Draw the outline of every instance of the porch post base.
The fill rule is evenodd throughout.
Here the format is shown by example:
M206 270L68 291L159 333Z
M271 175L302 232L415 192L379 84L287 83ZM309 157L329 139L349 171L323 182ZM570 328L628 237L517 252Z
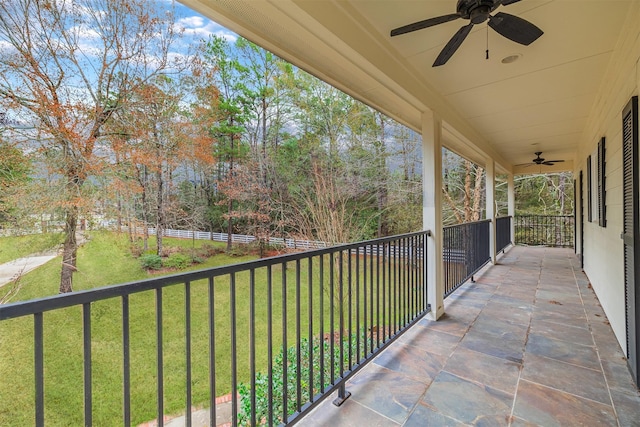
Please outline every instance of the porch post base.
M336 406L338 407L342 405L351 395L351 393L349 392L345 392L343 393L339 392L338 397L335 399L334 399L332 403Z

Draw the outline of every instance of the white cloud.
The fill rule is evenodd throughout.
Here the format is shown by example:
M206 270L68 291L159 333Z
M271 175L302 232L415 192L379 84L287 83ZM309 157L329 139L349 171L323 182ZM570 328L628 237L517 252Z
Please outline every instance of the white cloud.
M233 42L237 39L237 35L211 20L202 16L193 14L194 12L186 8L182 8L179 12L188 13L190 15L179 18L176 23L176 27L183 31L183 35L186 39L185 41L189 44L204 39L208 39L210 36L215 35L226 39Z
M189 16L191 17L186 17L182 18L177 21L177 24L185 28L201 27L205 25L204 18L205 17L199 16Z

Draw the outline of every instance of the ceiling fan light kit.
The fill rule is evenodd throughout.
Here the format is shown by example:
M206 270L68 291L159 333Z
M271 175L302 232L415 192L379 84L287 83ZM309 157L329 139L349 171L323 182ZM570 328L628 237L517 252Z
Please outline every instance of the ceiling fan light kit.
M459 19L466 19L471 22L459 29L444 47L434 62L433 67L444 65L455 53L475 25L488 21L488 26L504 37L522 45L530 45L542 35L543 31L530 22L511 14L500 12L493 15L490 14L500 6L506 6L522 0L458 0L455 13L432 18L406 25L392 30L389 36L393 37Z
M512 63L516 61L522 57L522 54L518 54L512 54L505 57L500 61L504 64L508 64Z

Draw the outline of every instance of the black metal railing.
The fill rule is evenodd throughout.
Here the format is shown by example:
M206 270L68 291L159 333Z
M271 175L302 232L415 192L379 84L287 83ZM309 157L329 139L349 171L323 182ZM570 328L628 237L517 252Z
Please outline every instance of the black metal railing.
M443 240L444 297L449 295L470 278L481 268L490 261L490 219L481 221L444 227Z
M32 335L19 337L24 342L4 344L32 350L23 380L33 381L32 423L39 426L54 422L67 425L122 424L127 426L156 418L161 427L166 411L185 412L186 425L191 425L191 405L208 408L210 420L217 420L216 396L227 395L231 400L231 424L293 424L336 389L340 399L346 398L345 381L428 312L424 245L428 232L421 232L277 257L0 306L0 327L12 327L11 322L21 322ZM74 368L72 361L76 353L82 367L66 386L69 392L66 412L79 418L66 420L49 406L61 396L48 397L56 380ZM451 250L456 250L458 241L467 241L467 232L474 236L486 225L482 223L451 232Z
M512 243L511 238L511 223L512 217L510 216L496 218L496 253L504 250L508 245Z
M561 216L543 215L517 215L515 218L515 244L538 245L556 247L574 247L574 217L570 215Z

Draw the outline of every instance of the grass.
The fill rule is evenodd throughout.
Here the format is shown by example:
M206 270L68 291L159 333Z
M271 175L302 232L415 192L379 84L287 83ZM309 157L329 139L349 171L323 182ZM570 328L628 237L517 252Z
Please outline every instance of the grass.
M233 292L229 275L216 278L213 284L214 301L216 396L224 395L231 390L232 327L236 330L235 337L237 380L247 382L250 374L251 327L255 328L256 369L265 372L267 363L269 308L274 325L272 331L274 349L282 348L286 337L286 347L294 345L298 334L303 337L309 336L308 306L314 313L313 333L318 334L320 323L317 316L322 310L325 332L331 327L330 297L320 285L319 262L317 258L311 265L302 260L297 271L294 263L289 264L284 276L281 265L271 267L271 282L266 268L235 274ZM45 421L48 426L83 424L82 306L44 313L45 361ZM117 298L91 304L93 415L94 425L122 425L122 300ZM33 423L33 322L30 317L0 322L0 426L28 426ZM134 425L156 418L157 398L156 353L157 293L150 291L129 296L130 331L132 421ZM186 284L164 287L161 293L162 307L164 412L169 415L184 412L186 398L185 311ZM79 290L155 277L140 268L138 260L132 257L126 236L106 233L92 233L92 239L78 253L78 273L74 277L74 289ZM209 398L209 355L208 280L190 283L193 405L207 407ZM24 285L17 299L24 300L58 293L59 258L24 276ZM231 257L222 253L193 268L207 268L250 260L253 256ZM324 282L329 283L329 257L324 260ZM231 315L231 298L235 298L235 323ZM340 313L335 308L333 314L336 331ZM253 326L249 319L252 310L256 320ZM167 239L166 245L174 245L173 239ZM299 276L301 287L295 288ZM349 319L345 315L345 329ZM355 312L350 317L355 323ZM308 277L312 277L310 290Z
M0 264L19 258L33 254L53 249L64 241L62 234L56 233L45 234L17 236L0 237Z

